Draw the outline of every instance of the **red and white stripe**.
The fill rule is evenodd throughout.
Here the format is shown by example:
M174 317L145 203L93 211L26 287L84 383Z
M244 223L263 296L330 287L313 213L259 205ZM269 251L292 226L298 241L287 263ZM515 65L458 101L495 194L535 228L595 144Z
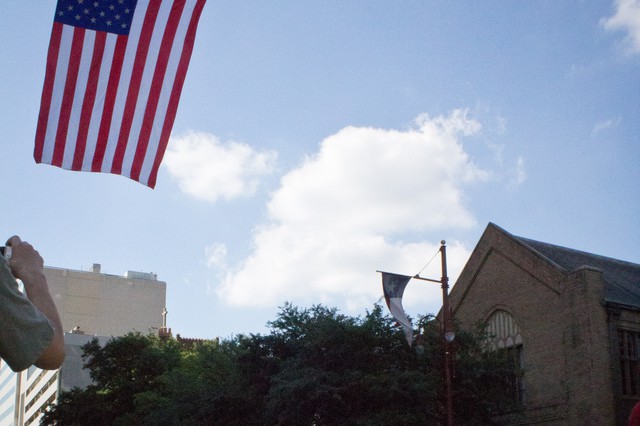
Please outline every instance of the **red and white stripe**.
M125 36L79 28L54 22L49 50L34 152L36 162L54 165L65 169L120 174L153 188L156 182L157 173L169 139L194 42L198 21L206 0L138 0L129 35Z

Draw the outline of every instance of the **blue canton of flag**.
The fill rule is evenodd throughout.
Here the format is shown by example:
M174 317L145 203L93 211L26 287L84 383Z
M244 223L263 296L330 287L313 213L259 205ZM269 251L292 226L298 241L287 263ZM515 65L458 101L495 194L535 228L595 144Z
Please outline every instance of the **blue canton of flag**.
M130 30L134 12L136 6L137 0L59 0L54 20L63 24L85 28L90 30L101 31L122 35L128 35Z

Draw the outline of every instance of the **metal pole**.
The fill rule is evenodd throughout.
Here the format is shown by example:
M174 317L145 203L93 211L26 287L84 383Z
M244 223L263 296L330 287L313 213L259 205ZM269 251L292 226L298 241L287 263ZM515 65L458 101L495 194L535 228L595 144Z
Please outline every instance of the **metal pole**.
M442 317L443 322L442 327L442 336L444 348L444 369L446 393L447 426L454 426L453 417L453 401L452 388L451 357L450 344L447 333L454 332L451 328L451 312L449 303L448 290L449 286L448 281L446 257L446 242L442 239L440 247L442 263L442 277L441 281L443 298Z

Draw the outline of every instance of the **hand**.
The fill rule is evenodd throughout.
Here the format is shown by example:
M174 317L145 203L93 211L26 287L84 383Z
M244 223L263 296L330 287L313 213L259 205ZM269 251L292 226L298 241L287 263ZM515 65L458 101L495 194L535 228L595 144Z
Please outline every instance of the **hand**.
M44 262L38 251L33 248L29 243L23 241L17 236L13 236L7 240L6 245L7 247L11 247L11 256L7 261L13 275L24 282L24 279L35 274L42 274L44 269Z
M58 312L54 302L49 292L48 285L44 272L44 261L38 252L28 243L23 241L17 236L13 236L7 241L6 246L11 248L11 255L8 262L12 274L23 282L27 297L48 319L54 331L54 336L48 347L43 352L34 365L42 369L58 369L65 359L64 334Z

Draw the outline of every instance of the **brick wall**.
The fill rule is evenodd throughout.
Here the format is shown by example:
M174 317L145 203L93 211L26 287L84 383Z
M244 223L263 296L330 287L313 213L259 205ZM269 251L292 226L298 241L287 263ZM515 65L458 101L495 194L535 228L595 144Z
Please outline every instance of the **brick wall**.
M603 304L601 272L587 268L568 273L499 228L489 225L451 292L451 303L456 321L464 327L472 327L479 322L484 322L497 308L511 313L521 330L523 342L525 397L523 416L504 417L505 422L524 424L537 423L551 425L600 425L615 424L615 407L607 313Z

